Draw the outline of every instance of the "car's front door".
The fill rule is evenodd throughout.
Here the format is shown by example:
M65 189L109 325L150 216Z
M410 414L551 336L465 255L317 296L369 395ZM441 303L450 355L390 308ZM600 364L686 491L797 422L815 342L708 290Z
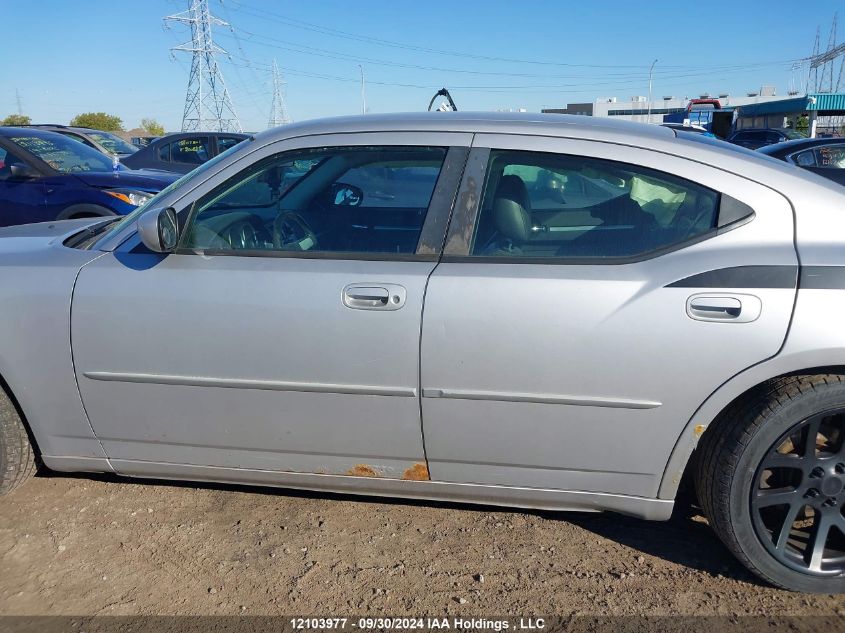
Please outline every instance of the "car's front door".
M792 241L793 219L789 201L773 191L729 173L678 157L625 146L574 140L478 134L470 157L441 263L429 279L423 323L421 374L423 425L432 480L621 494L654 497L673 445L699 405L727 378L777 353L786 334L795 295L797 260Z
M74 293L72 316L74 359L82 397L94 430L117 470L137 473L142 462L293 472L408 478L426 477L419 406L419 337L425 287L442 245L448 216L471 138L463 134L352 134L292 140L260 149L211 177L202 190L188 196L178 205L185 228L179 252L165 256L149 254L134 240L83 268Z

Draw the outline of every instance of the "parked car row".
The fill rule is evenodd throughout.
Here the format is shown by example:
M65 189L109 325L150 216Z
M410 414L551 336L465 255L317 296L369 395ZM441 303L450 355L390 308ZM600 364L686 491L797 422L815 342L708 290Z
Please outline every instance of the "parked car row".
M123 215L144 203L179 177L247 138L245 134L199 133L180 133L159 138L142 150L111 134L91 129L56 125L32 125L21 127L0 127L0 226L55 220ZM115 165L115 156L121 163Z
M113 160L108 156L78 141L58 133L31 127L24 128L0 127L0 226L64 219L121 215L128 213L147 201L178 178L178 174L156 171L114 169Z

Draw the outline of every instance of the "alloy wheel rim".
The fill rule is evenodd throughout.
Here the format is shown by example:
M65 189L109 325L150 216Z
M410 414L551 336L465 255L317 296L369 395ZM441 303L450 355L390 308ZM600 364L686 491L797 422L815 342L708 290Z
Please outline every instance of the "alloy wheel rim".
M751 516L756 535L768 552L779 562L794 570L810 575L828 577L845 575L845 456L845 409L835 409L813 415L795 425L770 446L758 467L754 477L750 497Z

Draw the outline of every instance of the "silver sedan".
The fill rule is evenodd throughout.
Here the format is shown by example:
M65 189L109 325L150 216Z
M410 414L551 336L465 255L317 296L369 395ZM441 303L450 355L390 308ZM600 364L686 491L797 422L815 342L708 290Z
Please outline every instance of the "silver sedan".
M33 473L35 461L57 471L105 471L127 476L231 482L551 509L614 511L662 521L670 516L682 479L694 482L698 502L718 535L743 564L768 582L798 591L845 592L845 196L839 187L793 166L684 131L580 117L434 113L336 119L287 126L252 137L180 179L136 212L120 220L91 219L7 228L0 235L0 492L9 492Z

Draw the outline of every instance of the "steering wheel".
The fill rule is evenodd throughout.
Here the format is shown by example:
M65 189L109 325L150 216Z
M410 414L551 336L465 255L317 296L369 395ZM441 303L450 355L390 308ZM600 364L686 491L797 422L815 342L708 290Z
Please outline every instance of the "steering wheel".
M273 247L280 250L314 250L317 246L317 239L316 235L301 215L292 211L283 211L275 218L273 225Z
M245 220L240 220L232 224L226 228L223 238L233 250L255 250L261 248L265 248L264 243L266 242L260 236L254 225L250 222Z

